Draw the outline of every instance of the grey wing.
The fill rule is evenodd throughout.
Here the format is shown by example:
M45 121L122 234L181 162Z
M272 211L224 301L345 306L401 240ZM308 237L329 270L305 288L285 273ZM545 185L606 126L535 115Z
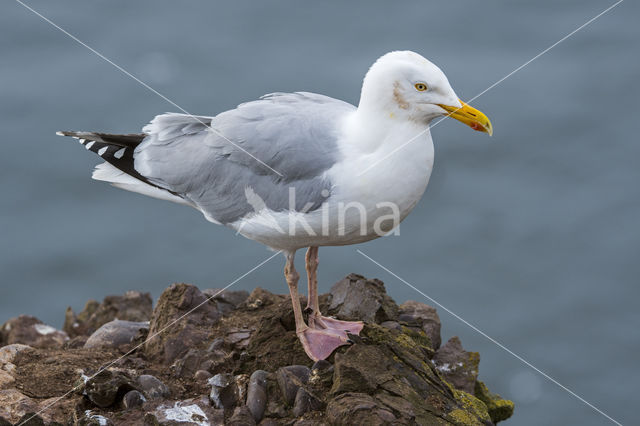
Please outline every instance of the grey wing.
M237 220L255 211L249 199L258 195L263 206L275 211L285 211L293 207L298 211L311 211L320 207L333 187L325 173L338 159L338 126L344 116L356 108L352 105L329 97L308 93L277 94L266 95L259 100L239 105L236 109L224 112L215 117L197 117L180 114L167 114L156 117L144 130L148 135L134 152L135 169L150 182L179 195L192 203L210 219L226 224ZM290 198L290 188L294 189L295 199Z

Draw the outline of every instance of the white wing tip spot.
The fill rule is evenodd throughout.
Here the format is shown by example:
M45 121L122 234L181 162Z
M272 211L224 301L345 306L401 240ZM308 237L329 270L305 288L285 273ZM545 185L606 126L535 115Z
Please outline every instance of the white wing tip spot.
M121 149L114 153L114 157L117 159L120 159L124 155L126 148L121 148Z
M108 147L106 146L101 148L98 151L98 155L103 156L106 151L107 151Z
M96 141L91 141L85 145L86 150L87 149L90 149L93 145L95 142Z
M86 139L79 139L79 143L82 144L84 144L86 141Z
M56 131L56 135L61 136L65 136L63 132L61 131Z

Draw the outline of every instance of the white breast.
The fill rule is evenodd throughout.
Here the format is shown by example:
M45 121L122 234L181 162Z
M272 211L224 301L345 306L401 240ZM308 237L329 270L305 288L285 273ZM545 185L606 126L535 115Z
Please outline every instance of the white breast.
M337 203L361 203L367 209L367 226L370 232L362 240L366 241L381 235L371 235L372 228L378 218L391 212L391 208L384 205L397 205L400 222L406 217L421 198L427 186L433 165L434 157L434 149L429 129L411 122L403 122L390 129L386 138L368 143L354 142L354 146L345 147L345 159L330 170L331 181L336 183L331 201Z
M341 160L326 173L333 185L330 197L320 209L308 213L290 212L275 212L267 209L231 225L243 235L276 249L291 250L311 246L342 245L361 243L381 236L390 231L404 219L418 202L426 189L433 165L434 151L430 134L427 128L407 121L390 126L385 122L385 135L370 128L366 132L346 126L345 135L341 142Z

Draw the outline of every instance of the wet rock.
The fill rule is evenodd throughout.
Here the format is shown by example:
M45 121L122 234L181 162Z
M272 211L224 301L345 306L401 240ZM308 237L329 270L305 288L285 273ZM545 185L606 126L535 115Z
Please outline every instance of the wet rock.
M20 315L20 316L9 320L0 327L0 343L4 345L9 345L18 343L31 346L35 348L60 348L69 338L65 332L56 329L44 323L35 317L26 315Z
M87 302L84 309L76 316L71 308L67 308L63 330L73 337L80 335L90 335L103 325L116 319L135 322L145 322L150 320L152 309L152 300L149 293L143 293L136 291L129 291L122 295L114 295L105 297L101 304L93 300Z
M243 290L233 291L218 289L206 289L202 291L206 296L214 301L219 312L225 315L236 309L240 305L248 298L249 294L248 292Z
M285 403L290 407L294 402L299 388L308 382L311 370L307 367L302 365L293 365L279 368L276 373L276 379Z
M300 387L297 392L295 398L293 406L293 414L295 417L299 417L305 414L306 412L311 411L319 410L324 408L324 403L320 400L311 394L304 388Z
M210 399L214 407L228 409L235 407L238 402L238 390L233 375L225 373L214 375L207 383L213 387L210 393Z
M123 405L125 409L128 409L140 406L142 406L146 399L143 394L136 390L133 390L126 393L123 398Z
M206 426L211 425L219 425L224 424L224 416L222 412L214 409L201 399L190 399L171 403L167 403L157 406L154 410L147 413L144 418L144 425L161 425L174 426L183 424L188 425Z
M474 393L475 386L478 375L478 370L480 358L479 353L475 352L468 352L464 350L458 337L453 337L436 352L433 358L433 362L437 369L447 381L457 389L461 390L470 394Z
M154 337L147 340L144 349L148 357L161 359L165 364L170 364L178 358L186 353L189 348L196 348L209 339L207 328L216 323L222 317L214 303L207 301L206 297L197 287L186 284L173 284L163 292L152 315L149 334Z
M356 274L351 274L332 286L330 291L331 299L329 309L329 313L338 317L344 320L359 320L378 323L395 319L398 313L398 307L394 301L387 295L382 281L376 279L370 280Z
M255 421L258 422L263 418L267 401L267 372L263 370L256 370L250 377L247 393L246 405Z
M408 301L399 306L399 310L398 321L403 321L411 324L415 323L423 329L431 341L433 350L436 350L441 346L441 324L440 319L435 308L425 304L414 301Z
M149 326L149 322L136 322L120 320L114 320L103 325L89 337L84 346L86 348L116 348L120 346L133 343L136 339L141 340L148 334Z
M141 391L146 398L151 399L162 398L166 398L170 397L170 391L168 387L159 379L152 375L140 375L136 380L136 384L139 391Z
M252 416L252 415L246 406L235 407L233 414L226 424L236 426L249 426L256 425L256 422Z
M93 377L87 380L85 387L85 392L88 399L94 404L99 407L104 408L111 406L118 401L128 392L132 390L136 390L137 385L130 375L121 371L103 370Z
M489 415L494 424L512 417L514 410L514 403L511 401L503 398L499 395L491 392L483 382L478 380L475 386L474 393L475 397L482 401L487 407Z
M346 424L377 425L384 425L394 423L397 419L393 413L375 400L372 396L362 393L345 393L330 401L327 407L327 418L331 424ZM426 424L440 424L435 417L433 423L423 423Z

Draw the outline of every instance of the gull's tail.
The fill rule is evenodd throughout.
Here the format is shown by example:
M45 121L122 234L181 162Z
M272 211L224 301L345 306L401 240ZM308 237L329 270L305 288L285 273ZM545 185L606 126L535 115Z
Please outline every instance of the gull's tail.
M135 170L133 154L135 149L147 135L143 134L130 134L120 135L92 132L60 131L55 134L62 136L69 136L78 140L86 149L95 153L101 157L108 163L125 173L148 184L147 180Z
M143 133L137 134L111 134L94 132L72 131L58 131L56 135L73 137L88 150L94 152L106 161L97 166L92 175L92 179L107 181L120 188L153 197L183 204L191 205L180 196L164 188L159 187L140 174L135 168L134 152L136 147L142 142L147 135Z

